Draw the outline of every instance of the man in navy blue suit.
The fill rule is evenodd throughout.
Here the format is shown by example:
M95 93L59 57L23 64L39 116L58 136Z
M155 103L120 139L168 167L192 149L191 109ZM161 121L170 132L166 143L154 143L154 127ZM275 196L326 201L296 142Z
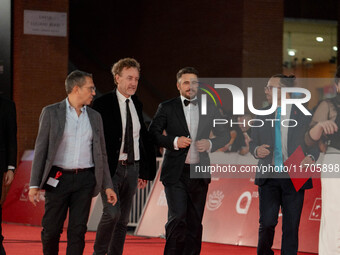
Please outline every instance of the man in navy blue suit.
M295 77L279 74L271 77L265 89L265 93L268 101L271 105L273 94L273 88L276 88L278 93L278 106L275 112L266 116L257 116L256 119L261 119L265 124L261 127L253 127L251 136L252 140L250 143L250 152L259 160L258 166L272 166L282 170L283 162L301 145L306 156L300 164L312 164L319 157L319 151L317 147L313 147L307 148L304 143L304 135L310 123L310 116L305 115L294 105L287 105L286 115L281 114L281 87L293 87L295 82ZM275 228L278 222L278 217L280 206L283 215L282 224L282 233L281 254L297 255L298 247L298 233L300 220L304 198L304 190L312 188L312 180L310 179L303 185L299 191L296 191L292 182L288 174L283 171L265 173L257 172L254 184L258 185L260 218L259 234L257 252L258 255L273 255L274 253L271 248L273 243ZM288 119L295 120L296 126L291 123L285 126L281 125L281 121L286 119L289 123ZM273 126L271 121L264 121L267 119L278 119ZM287 94L287 99L291 96Z

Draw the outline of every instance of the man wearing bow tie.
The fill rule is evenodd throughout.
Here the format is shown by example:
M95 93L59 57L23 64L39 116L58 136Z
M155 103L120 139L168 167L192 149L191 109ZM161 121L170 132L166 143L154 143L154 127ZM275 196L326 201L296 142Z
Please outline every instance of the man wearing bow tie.
M160 179L164 186L168 207L168 221L165 226L166 232L166 243L164 251L165 255L192 254L200 254L202 233L202 220L208 187L211 178L200 178L194 179L190 178L190 168L199 165L209 165L210 163L208 152L212 152L224 146L229 140L227 127L224 125L218 125L213 129L213 119L221 118L217 108L213 105L208 105L208 111L206 115L200 115L200 103L197 97L198 85L198 73L196 69L192 67L186 67L177 72L177 88L180 93L180 97L169 100L160 104L151 124L149 130L155 142L158 146L166 148L162 166L162 171ZM216 138L209 139L209 135L212 130ZM165 131L166 135L162 132Z
M253 127L251 132L250 151L258 160L258 166L274 166L278 169L282 169L283 164L294 152L300 145L306 155L300 165L311 164L318 158L319 154L318 148L314 147L306 148L304 141L304 135L310 123L310 116L305 115L294 105L288 104L286 114L281 113L281 87L293 87L295 82L295 77L278 74L270 78L267 85L264 89L267 100L272 105L274 87L277 91L278 106L275 112L268 116L256 116L256 119L262 119L265 124L261 127ZM296 191L288 173L281 170L276 172L256 173L255 184L258 185L260 220L257 255L273 255L272 246L280 208L282 213L282 231L281 254L296 255L298 250L298 233L300 220L304 198L305 189L312 189L312 180L310 179L297 191ZM280 122L289 119L295 120L297 125L290 123L288 127ZM274 126L264 119L276 119ZM285 97L290 98L289 93Z

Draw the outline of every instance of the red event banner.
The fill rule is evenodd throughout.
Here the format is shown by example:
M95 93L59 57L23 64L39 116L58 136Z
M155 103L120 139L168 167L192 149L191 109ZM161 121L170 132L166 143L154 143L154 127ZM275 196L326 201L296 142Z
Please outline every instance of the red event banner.
M25 152L16 171L15 177L12 183L9 191L5 201L2 207L2 213L3 221L7 222L20 223L40 226L41 224L42 217L44 213L44 203L45 199L44 194L44 190L40 196L40 203L39 201L35 207L28 199L29 185L30 176L33 157L34 151L25 151Z
M258 192L253 178L244 178L240 179L230 178L213 178L208 191L205 212L203 220L203 241L227 244L250 246L257 246L257 237L259 221L258 204ZM26 151L18 167L17 172L3 207L3 221L8 222L36 225L41 225L41 221L44 211L44 193L40 198L41 200L35 208L28 200L29 181L33 154L33 151ZM306 191L304 205L301 218L299 237L299 250L306 252L313 252L317 253L318 245L318 236L321 213L321 204L320 183L320 179L313 179L314 188ZM136 231L137 235L157 237L164 236L164 227L167 217L167 205L163 186L159 180L160 171L158 171L155 182L142 216ZM211 155L212 162L220 164L227 162L231 165L256 165L256 160L249 154L245 156L238 155L237 153L228 153L216 152ZM282 218L280 213L278 226L277 224L274 244L274 248L280 248L281 233L281 222ZM317 163L322 163L322 158Z
M15 177L12 183L4 204L2 206L2 218L4 222L18 223L39 226L41 226L41 222L44 212L45 193L43 189L40 194L40 200L35 207L29 200L28 197L30 176L34 151L32 150L27 150L22 157L20 162L16 171ZM92 199L92 204L90 213L91 217L94 209L95 202L97 197ZM68 215L65 221L64 227L67 227L68 223Z
M227 244L249 246L257 247L259 221L258 196L258 190L253 178L241 179L213 178L209 187L203 221L203 241ZM313 182L314 188L305 192L305 199L301 219L299 237L299 250L305 252L312 252L317 253L318 247L318 238L321 210L320 180L316 178ZM160 236L164 236L164 228L167 218L167 205L164 191L162 183L159 181L160 171L159 171L148 201L138 226L135 233L137 235L155 237ZM240 164L256 164L250 154L243 156L233 153L226 153L216 152L211 154L213 163L218 163L227 162L232 165ZM276 230L273 248L280 249L282 232L282 216L280 211L279 220Z

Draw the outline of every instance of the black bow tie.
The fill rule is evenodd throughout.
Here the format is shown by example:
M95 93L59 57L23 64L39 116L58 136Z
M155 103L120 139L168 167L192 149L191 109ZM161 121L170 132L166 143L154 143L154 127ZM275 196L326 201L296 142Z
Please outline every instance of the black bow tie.
M184 105L187 106L191 103L194 105L197 105L198 101L197 99L192 100L190 101L186 99L184 101Z

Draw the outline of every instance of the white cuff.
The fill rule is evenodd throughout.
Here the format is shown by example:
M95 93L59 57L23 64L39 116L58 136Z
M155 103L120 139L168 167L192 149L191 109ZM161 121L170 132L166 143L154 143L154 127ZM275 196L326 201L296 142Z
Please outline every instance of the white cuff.
M315 162L316 161L313 155L309 154L306 156L308 156Z
M258 158L257 152L257 148L260 146L257 146L254 150L254 154L255 158Z
M208 140L210 144L209 149L206 151L210 153L212 148L212 143L210 139L208 139Z
M173 144L174 148L174 150L179 150L177 143L179 137L175 137Z

